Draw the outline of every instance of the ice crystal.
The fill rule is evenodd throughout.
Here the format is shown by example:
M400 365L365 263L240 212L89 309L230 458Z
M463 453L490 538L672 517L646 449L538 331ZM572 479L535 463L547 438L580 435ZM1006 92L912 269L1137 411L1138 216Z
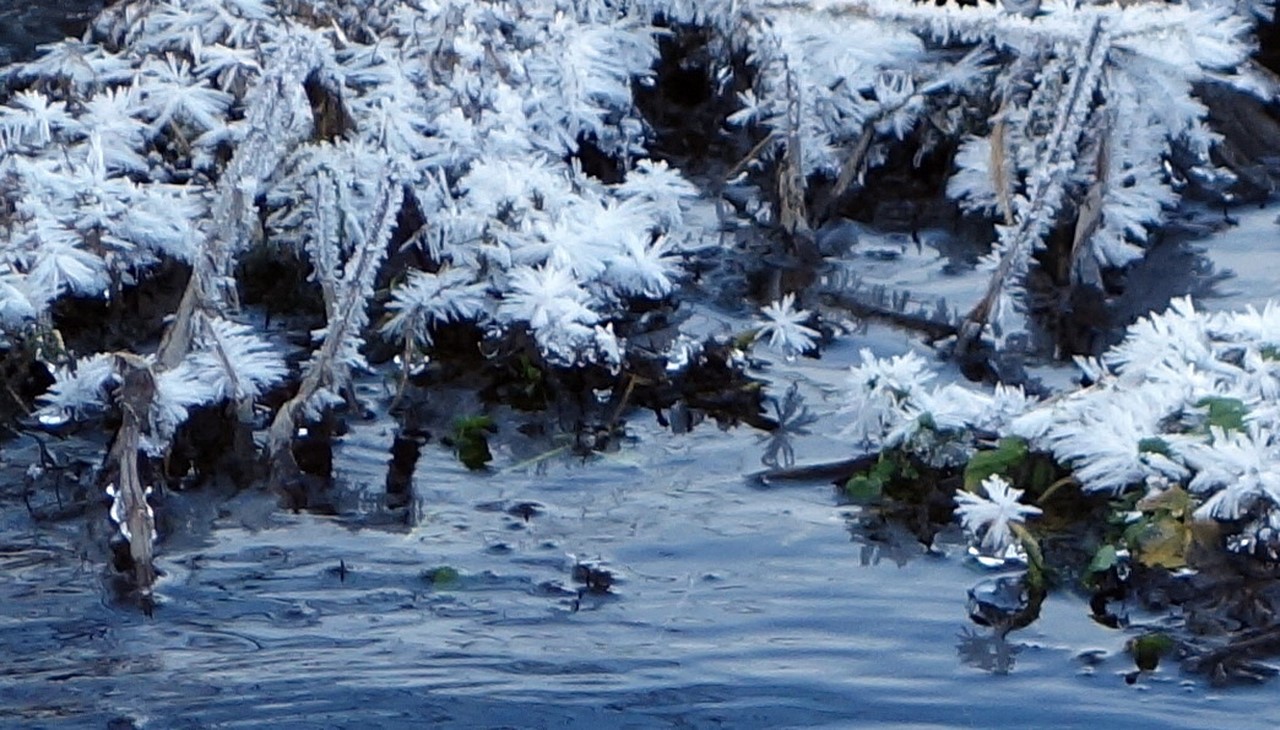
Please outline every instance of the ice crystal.
M812 319L811 313L806 310L795 310L795 295L789 292L779 301L767 305L761 309L761 326L756 336L757 340L766 340L769 347L790 357L812 350L821 333L804 324Z
M902 445L926 449L953 445L916 438L922 429L982 431L1025 439L1032 449L1052 455L1085 490L1118 493L1154 482L1183 485L1198 498L1198 517L1234 520L1280 508L1280 447L1272 435L1280 430L1280 371L1275 365L1274 334L1266 326L1276 308L1205 314L1182 299L1132 325L1124 342L1108 351L1100 361L1085 362L1094 384L1041 401L1029 400L1019 391L1000 388L993 395L953 385L932 388L924 361L913 354L882 360L870 358L854 370L853 385L844 411L850 415L846 431L878 449ZM927 461L938 455L921 453Z
M990 554L1001 554L1014 540L1013 526L1022 524L1027 518L1040 515L1043 510L1034 506L1023 504L1019 501L1024 490L1014 488L1002 476L994 475L983 480L981 486L984 494L961 491L956 494L957 507L956 513L966 531L980 540L982 548Z
M1259 501L1272 510L1280 506L1280 445L1276 444L1273 432L1265 433L1256 426L1242 432L1211 428L1211 442L1194 441L1181 447L1181 454L1196 473L1188 486L1194 493L1209 495L1197 511L1197 517L1233 520L1243 518Z

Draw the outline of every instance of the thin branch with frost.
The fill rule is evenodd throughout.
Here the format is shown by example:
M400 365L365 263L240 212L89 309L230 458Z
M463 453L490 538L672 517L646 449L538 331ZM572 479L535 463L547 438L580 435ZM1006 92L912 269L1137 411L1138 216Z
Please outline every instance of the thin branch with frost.
M135 586L144 598L149 596L156 577L153 561L154 541L156 537L154 514L146 498L151 490L139 477L138 456L144 435L149 432L153 402L156 396L156 382L149 362L133 356L116 355L114 367L120 373L117 403L122 415L122 422L107 460L108 473L115 476L105 491L114 499L110 512L121 536L128 542Z
M403 195L403 183L392 174L386 174L377 184L373 207L352 231L358 236L351 254L344 263L339 284L334 291L334 301L327 306L330 315L321 345L308 364L297 393L279 409L268 432L267 446L271 462L273 484L279 485L299 471L291 450L300 414L315 415L322 406L344 400L340 394L350 386L350 369L364 361L358 350L363 341L362 333L368 322L367 307L372 294L378 268L387 253L388 242L395 226Z
M995 253L999 262L991 278L987 291L966 317L956 348L960 355L979 336L995 308L1002 291L1013 279L1025 275L1033 247L1047 234L1062 203L1067 180L1075 168L1075 152L1084 133L1084 120L1090 109L1093 95L1101 81L1108 44L1100 21L1095 21L1081 50L1082 71L1073 74L1068 89L1057 104L1052 130L1045 144L1046 155L1034 166L1036 171L1027 184L1027 195L1014 198L1012 225L1001 228Z
M239 308L232 272L239 252L256 237L258 220L255 201L262 186L292 149L311 133L314 121L303 83L322 65L327 49L317 34L296 29L283 35L276 43L264 73L246 99L246 122L248 129L218 183L212 209L213 226L198 257L178 311L161 344L157 360L164 367L174 367L190 349L197 309L222 314Z

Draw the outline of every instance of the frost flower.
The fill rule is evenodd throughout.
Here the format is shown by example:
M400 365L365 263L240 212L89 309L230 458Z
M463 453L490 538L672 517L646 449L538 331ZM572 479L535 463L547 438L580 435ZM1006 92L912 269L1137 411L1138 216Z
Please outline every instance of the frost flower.
M1041 514L1041 508L1019 503L1024 490L1014 488L1000 475L991 475L980 483L987 496L961 491L955 496L959 506L956 511L965 530L975 537L981 536L981 546L992 554L1002 553L1013 541L1012 525L1021 523L1028 517Z
M756 336L757 340L768 339L767 345L789 357L800 354L813 348L819 332L802 324L810 318L810 313L806 310L794 310L795 298L794 294L787 294L780 301L772 303L762 308L763 324Z
M1269 436L1257 427L1251 427L1245 432L1224 430L1215 426L1210 428L1211 438L1208 443L1189 442L1180 447L1188 463L1197 473L1188 486L1193 493L1210 495L1195 513L1198 518L1214 518L1230 520L1242 518L1259 500L1280 506L1280 475L1277 471L1277 465L1280 461L1280 451Z
M595 327L600 317L589 307L590 295L576 280L571 271L550 265L539 268L519 267L512 272L510 290L506 295L498 311L511 320L527 322L543 355L565 364L573 364L585 348L596 341Z
M846 402L837 412L850 417L849 422L841 431L841 435L853 438L859 446L878 447L898 443L887 438L892 434L894 438L904 438L908 433L894 430L920 415L915 403L934 377L925 360L913 351L891 358L876 358L868 348L861 351L863 365L851 368Z

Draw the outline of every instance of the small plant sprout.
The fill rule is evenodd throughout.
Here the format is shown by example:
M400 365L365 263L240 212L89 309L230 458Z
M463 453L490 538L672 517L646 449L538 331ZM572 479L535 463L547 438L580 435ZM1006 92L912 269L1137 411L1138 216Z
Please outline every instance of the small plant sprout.
M992 475L982 481L981 486L986 496L964 491L957 492L956 499L958 506L956 512L965 530L976 539L980 539L981 550L994 555L1003 554L1014 541L1015 533L1022 531L1022 522L1028 517L1040 515L1042 511L1037 507L1023 504L1019 502L1024 490L1013 488L1011 484L999 475Z
M795 310L795 294L789 293L781 299L762 308L763 323L756 335L756 340L768 339L766 345L790 358L813 349L820 333L804 324L811 319L811 313L807 310Z

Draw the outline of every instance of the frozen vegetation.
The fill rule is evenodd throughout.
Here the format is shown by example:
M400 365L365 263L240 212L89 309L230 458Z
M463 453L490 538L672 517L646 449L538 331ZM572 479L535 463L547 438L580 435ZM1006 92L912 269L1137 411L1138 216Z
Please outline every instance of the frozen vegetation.
M753 305L756 327L730 343L676 338L654 353L646 328L729 275L756 276L778 263L817 270L842 254L823 247L821 232L876 192L870 182L887 168L944 170L931 194L989 233L987 290L933 344L958 360L1011 350L1046 308L1069 318L1074 297L1103 297L1187 196L1223 202L1240 194L1240 179L1214 155L1223 138L1210 127L1204 90L1272 100L1272 78L1251 60L1253 26L1269 6L1221 1L916 4L900 0L577 0L366 2L159 0L112 4L81 39L47 45L36 59L4 68L0 129L0 321L9 353L53 374L38 402L40 424L52 430L108 412L116 432L102 480L143 592L151 585L154 471L195 409L223 407L229 428L252 434L277 487L297 478L296 437L335 410L358 408L350 384L375 348L396 353L402 387L433 361L453 357L460 342L536 374L583 372L592 384L631 395L641 359L660 361L669 375L716 357L739 372L753 343L790 358L813 353L839 331L824 320L817 290L779 282ZM1031 562L1034 584L1046 571L1034 531L1054 492L1119 496L1161 539L1128 531L1103 538L1116 554L1168 567L1186 566L1191 521L1221 521L1223 547L1273 560L1280 554L1280 317L1274 309L1205 315L1186 299L1133 325L1117 347L1078 354L1087 379L1077 391L1028 395L1019 383L931 386L932 365L915 356L866 361L851 374L845 435L879 463L850 481L850 491L879 495L909 474L964 475L955 511L981 554ZM102 305L105 313L176 269L181 283L162 326L100 351L69 351L59 335L68 307ZM242 300L264 258L303 271L317 320L301 352ZM683 73L715 128L672 130L668 83ZM1017 483L1034 458L1048 461L1028 483ZM680 132L696 141L673 154Z

